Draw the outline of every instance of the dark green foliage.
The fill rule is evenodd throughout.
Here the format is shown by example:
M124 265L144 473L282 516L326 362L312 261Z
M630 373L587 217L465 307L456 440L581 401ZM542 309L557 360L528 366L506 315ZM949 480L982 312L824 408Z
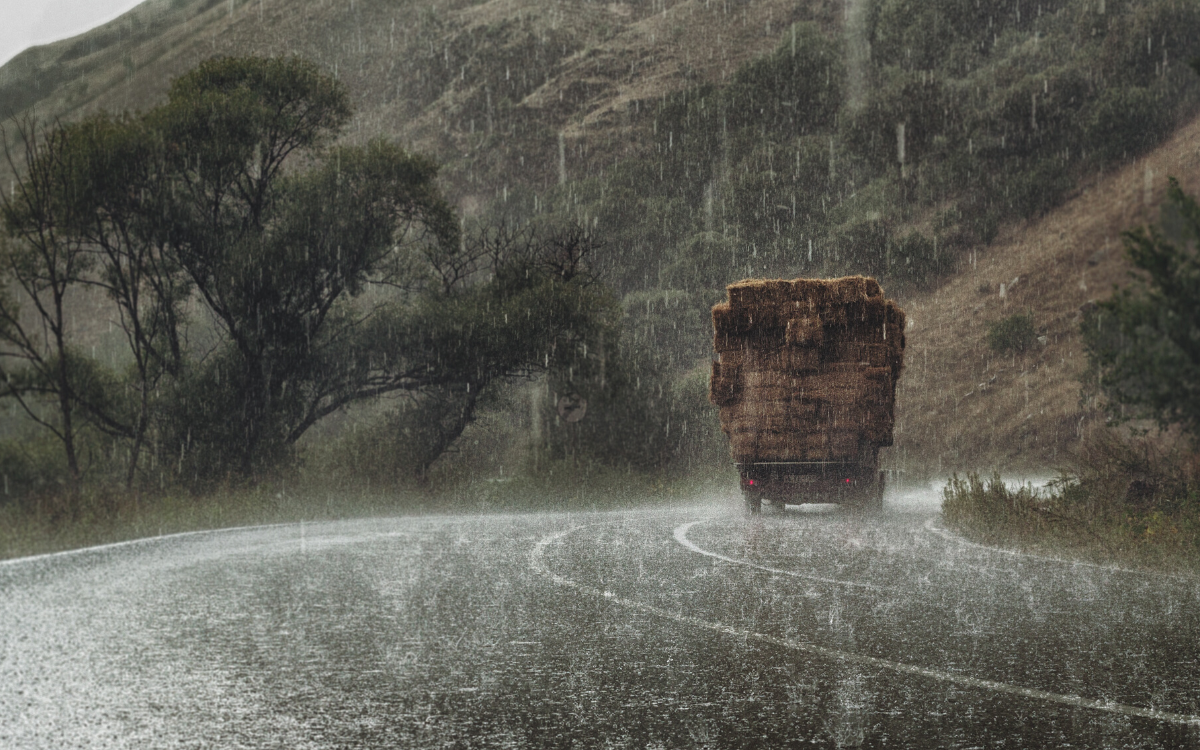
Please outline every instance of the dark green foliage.
M61 448L53 440L41 439L21 439L9 438L0 441L0 506L16 503L42 494L49 495L60 492L64 481L68 475L64 470Z
M1090 368L1084 378L1085 386L1097 387L1107 397L1109 410L1117 417L1151 417L1163 424L1178 424L1193 435L1200 434L1200 259L1197 255L1197 244L1200 240L1200 205L1172 180L1159 226L1141 227L1124 235L1125 253L1136 270L1130 285L1088 311L1080 325Z
M383 272L399 243L455 244L457 224L433 184L435 165L387 143L338 148L322 156L312 151L331 139L349 116L348 98L338 82L319 74L315 65L296 59L225 58L208 61L173 83L167 104L147 114L142 141L159 144L166 167L158 193L172 196L163 207L138 206L141 218L155 220L163 257L199 295L220 327L224 351L187 378L202 396L192 393L173 408L187 420L165 424L161 445L173 453L203 457L208 450L226 458L201 464L202 473L234 472L247 476L276 463L302 430L315 421L330 390L345 398L358 391L314 365L319 353L330 346L333 330L345 335L350 314L341 308ZM284 174L285 161L302 153L324 158L310 171Z
M921 162L934 146L935 138L948 132L956 124L947 119L961 114L955 111L942 82L925 73L888 66L877 71L878 80L864 103L857 107L844 107L840 123L839 141L853 154L863 161L876 166L875 173L898 173L900 161L900 126L903 125L904 162L911 165Z
M990 323L987 327L986 340L989 348L995 353L1018 352L1023 352L1036 342L1037 334L1034 326L1032 313L1018 313Z
M350 404L394 392L408 392L433 415L422 422L421 451L411 462L419 477L473 419L479 395L494 382L572 364L614 325L615 304L587 268L598 242L577 224L537 231L481 230L463 238L458 219L436 186L437 165L387 142L326 148L350 115L345 90L310 63L295 59L212 59L174 82L167 103L140 117L97 117L46 129L44 139L27 138L31 167L3 208L11 242L3 255L9 276L55 336L49 350L25 327L15 302L2 300L0 322L25 367L10 371L8 393L64 442L72 475L78 479L80 424L119 441L127 458L127 484L132 485L143 449L157 453L156 479L178 478L192 484L262 476L292 460L295 442L316 423ZM61 301L68 288L84 284L102 287L116 304L133 363L130 373L113 373L69 350ZM203 305L199 322L183 314L188 301ZM57 398L57 416L49 416L39 403Z
M606 346L602 366L582 372L555 372L550 382L550 402L543 450L550 458L594 462L628 471L659 472L672 468L708 471L713 466L699 463L705 459L723 466L728 460L728 443L720 431L716 413L707 399L707 371L676 380L667 355L619 341ZM587 415L573 425L560 420L552 408L561 396L577 393L587 399Z
M723 126L735 129L752 128L800 135L827 130L831 127L843 97L844 66L842 51L838 42L827 37L814 24L794 24L784 36L774 53L746 64L735 73L732 83L723 93L718 105L724 112ZM665 113L664 121L671 122L670 113Z
M265 467L290 459L291 447L310 426L352 402L393 391L411 391L421 408L441 415L422 422L418 432L397 433L395 449L408 454L400 463L414 477L422 479L431 464L473 420L478 397L495 381L537 372L553 366L570 367L582 350L612 327L615 307L603 287L593 284L582 265L593 247L579 247L580 237L567 232L540 238L527 234L511 256L502 255L505 248L471 239L462 247L502 253L487 260L490 279L469 283L471 262L431 250L426 256L433 277L416 292L374 307L365 321L356 324L348 310L332 308L324 333L314 336L312 347L277 363L277 370L292 374L272 396L273 414L259 452ZM216 360L199 372L202 378L188 386L190 407L169 422L176 426L165 441L179 447L179 455L194 457L194 477L240 469L248 418L212 422L213 403L223 403L216 413L244 414L245 370L236 357L224 362ZM195 453L196 424L212 424ZM409 284L421 281L410 267L395 277ZM236 403L228 403L228 393L238 394Z
M1123 88L1109 88L1104 90L1088 109L1083 135L1084 142L1091 146L1096 158L1103 162L1115 161L1127 155L1142 152L1158 142L1165 136L1173 124L1169 110L1165 109L1153 91L1136 85Z
M728 439L721 430L718 412L709 401L708 395L711 370L707 365L702 365L674 379L671 386L671 431L663 437L667 444L669 467L692 474L711 474L733 470Z
M889 248L892 244L891 231L881 219L868 218L837 227L829 240L829 248L834 253L835 261L860 270L862 274L875 277L883 275L887 270ZM914 250L917 243L911 243Z
M884 273L888 277L905 281L918 288L924 287L940 276L943 271L943 258L939 257L938 247L935 241L918 232L914 231L893 242L888 252L888 264Z
M203 207L252 212L265 210L271 186L288 156L329 142L351 115L347 92L339 82L321 73L317 65L299 58L213 58L172 82L167 103L150 114L149 123L159 130L179 168L190 173L186 184L191 200ZM235 189L244 206L223 204L222 199Z
M453 446L466 424L475 418L478 391L468 394L462 388L429 388L399 400L395 406L383 410L372 418L362 417L340 430L338 436L318 438L320 445L306 445L304 469L308 474L334 485L363 487L393 488L400 486L428 486L430 469L439 458L454 450Z

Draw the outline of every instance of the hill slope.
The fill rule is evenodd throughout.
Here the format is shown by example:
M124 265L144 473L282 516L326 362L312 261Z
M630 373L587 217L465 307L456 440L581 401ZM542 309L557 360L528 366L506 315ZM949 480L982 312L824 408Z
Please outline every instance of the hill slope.
M1176 177L1187 192L1200 193L1200 119L1192 119L1160 147L1122 168L1088 182L1067 203L1037 220L1005 228L991 245L978 249L975 262L946 280L935 292L904 300L912 325L908 333L907 369L899 384L896 445L890 458L897 465L936 470L996 466L1042 469L1066 466L1069 457L1062 452L1077 440L1089 415L1081 409L1079 377L1086 365L1079 334L1080 308L1090 300L1107 298L1114 284L1125 283L1129 268L1122 253L1121 232L1158 220L1158 206L1165 200L1168 177ZM1032 312L1035 325L1048 341L1023 355L996 355L985 345L986 324L1016 312Z
M422 5L381 0L148 0L129 13L79 37L27 50L0 69L0 116L7 117L32 107L39 117L73 119L91 110L145 110L162 100L170 81L205 58L220 55L298 55L315 61L347 85L358 114L348 130L351 140L384 135L437 155L447 165L444 174L468 209L493 195L472 196L480 172L535 187L558 180L561 165L574 176L623 154L650 125L640 116L645 104L692 83L724 81L741 63L775 47L782 29L801 19L830 25L837 19L830 1L755 0L736 4L696 0L564 4L553 0L492 0L482 3L438 0Z

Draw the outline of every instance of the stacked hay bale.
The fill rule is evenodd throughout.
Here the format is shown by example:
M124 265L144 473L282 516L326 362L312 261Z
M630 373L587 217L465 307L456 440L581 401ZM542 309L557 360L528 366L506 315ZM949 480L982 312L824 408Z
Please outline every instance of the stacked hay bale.
M892 443L895 384L903 364L905 314L892 300L885 300L879 284L872 278L848 277L838 279L746 280L727 286L728 301L713 307L714 347L720 358L713 363L709 399L720 408L721 427L730 440L733 459L740 463L783 461L873 461L878 448Z

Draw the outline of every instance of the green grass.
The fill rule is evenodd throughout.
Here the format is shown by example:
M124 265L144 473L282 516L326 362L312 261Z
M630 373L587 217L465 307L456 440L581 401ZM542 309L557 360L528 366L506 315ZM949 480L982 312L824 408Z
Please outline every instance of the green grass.
M956 474L943 490L943 515L948 528L974 541L984 544L1018 549L1032 553L1195 576L1200 574L1200 501L1194 489L1184 493L1152 498L1148 504L1134 506L1125 500L1124 493L1112 491L1126 484L1111 482L1112 476L1100 476L1085 471L1081 476L1062 477L1043 489L1027 485L1007 487L997 473L985 479L972 472L961 478Z
M224 490L197 497L185 492L136 496L107 492L87 491L70 509L60 497L45 497L36 502L13 503L0 507L0 558L22 557L167 534L254 525L349 518L424 511L426 498L410 493L373 493L293 492L281 486L263 486L250 490Z
M252 489L223 489L200 497L181 491L136 497L125 493L87 489L79 500L69 506L61 495L48 495L0 506L0 559L15 558L175 533L256 525L403 515L609 510L672 505L736 485L736 476L718 471L693 476L665 475L658 476L557 462L543 467L537 474L524 474L500 479L464 478L433 488L297 486L282 482L264 483Z

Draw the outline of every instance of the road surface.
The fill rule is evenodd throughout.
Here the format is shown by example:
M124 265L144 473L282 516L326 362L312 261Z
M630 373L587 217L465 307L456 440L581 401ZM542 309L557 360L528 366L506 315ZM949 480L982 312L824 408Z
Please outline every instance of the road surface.
M392 518L188 534L0 564L0 748L394 748L1200 747L1200 582L1007 553L972 545L942 529L936 491L889 495L885 516L869 520L835 509L792 508L747 519L732 496L675 508L601 513Z

